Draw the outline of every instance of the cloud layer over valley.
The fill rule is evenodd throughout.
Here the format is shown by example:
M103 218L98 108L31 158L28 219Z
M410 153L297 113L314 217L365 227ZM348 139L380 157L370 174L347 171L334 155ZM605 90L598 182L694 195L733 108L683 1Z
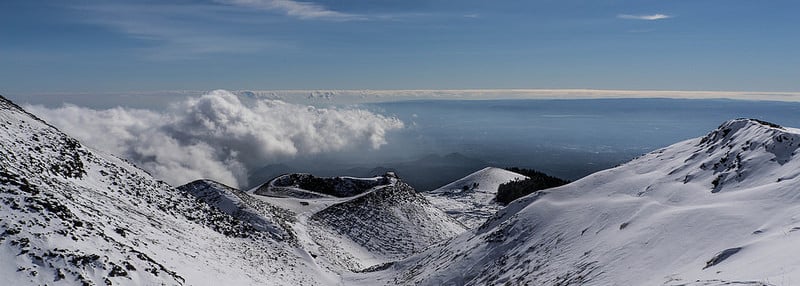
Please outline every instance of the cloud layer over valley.
M403 121L358 109L318 108L275 100L253 100L237 96L227 91L217 90L198 97L190 97L172 105L163 112L142 109L116 108L100 110L70 105L54 108L39 106L25 106L28 110L85 144L130 160L155 176L175 185L201 178L208 178L232 185L246 185L247 174L251 169L301 154L311 154L360 148L378 148L386 143L386 132L403 128Z

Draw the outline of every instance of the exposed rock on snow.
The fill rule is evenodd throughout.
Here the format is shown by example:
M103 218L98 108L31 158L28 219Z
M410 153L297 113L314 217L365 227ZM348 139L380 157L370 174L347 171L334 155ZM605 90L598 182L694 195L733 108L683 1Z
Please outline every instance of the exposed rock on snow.
M239 190L211 180L197 180L181 186L177 189L190 193L199 199L225 213L230 215L239 220L245 222L250 223L256 230L269 232L275 239L283 241L296 242L296 238L289 223L296 221L294 212L276 207L265 202L257 199L246 193Z
M403 258L420 251L430 245L453 237L465 231L465 227L434 206L407 184L399 180L392 174L370 178L340 177L327 178L304 174L285 174L251 191L258 199L296 212L298 220L292 223L302 245L321 264L335 271L357 271Z
M395 182L390 185L379 187L365 194L344 202L333 205L311 216L310 222L314 225L332 230L343 239L351 240L371 253L383 257L384 262L404 258L433 244L460 234L465 230L463 226L432 205L421 195L408 185L402 182ZM333 245L328 247L337 247Z

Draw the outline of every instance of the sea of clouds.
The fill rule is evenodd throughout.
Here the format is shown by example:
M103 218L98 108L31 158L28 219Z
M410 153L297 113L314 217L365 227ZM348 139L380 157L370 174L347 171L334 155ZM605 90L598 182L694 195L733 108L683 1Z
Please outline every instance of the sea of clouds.
M246 186L249 170L299 155L365 148L376 149L385 144L387 132L404 128L404 123L398 119L355 108L321 108L266 99L251 100L221 89L196 97L190 97L173 104L163 111L119 107L99 110L67 104L55 109L33 104L24 108L89 146L128 159L156 177L174 185L180 185L196 179L209 178L234 186Z

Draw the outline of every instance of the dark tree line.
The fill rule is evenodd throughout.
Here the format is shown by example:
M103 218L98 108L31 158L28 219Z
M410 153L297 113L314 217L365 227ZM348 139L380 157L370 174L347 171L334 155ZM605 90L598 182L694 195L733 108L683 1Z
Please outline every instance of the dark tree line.
M496 196L496 201L502 205L506 205L516 199L541 190L561 186L570 182L532 169L526 169L514 167L506 168L506 170L530 177L527 179L514 181L502 184L498 188Z

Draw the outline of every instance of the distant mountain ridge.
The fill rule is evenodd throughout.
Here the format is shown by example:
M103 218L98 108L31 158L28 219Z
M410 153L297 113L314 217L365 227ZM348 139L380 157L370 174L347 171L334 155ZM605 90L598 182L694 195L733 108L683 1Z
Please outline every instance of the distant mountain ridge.
M265 166L251 173L248 180L249 184L248 189L256 187L264 182L284 174L308 172L319 175L336 176L371 177L383 175L387 172L395 172L400 175L403 180L419 191L425 191L434 189L458 179L466 175L485 167L489 164L477 159L471 158L459 153L450 153L444 155L430 154L415 160L394 162L386 162L377 166L344 167L334 166L330 169L323 166L309 167L305 168L286 164L276 164Z

